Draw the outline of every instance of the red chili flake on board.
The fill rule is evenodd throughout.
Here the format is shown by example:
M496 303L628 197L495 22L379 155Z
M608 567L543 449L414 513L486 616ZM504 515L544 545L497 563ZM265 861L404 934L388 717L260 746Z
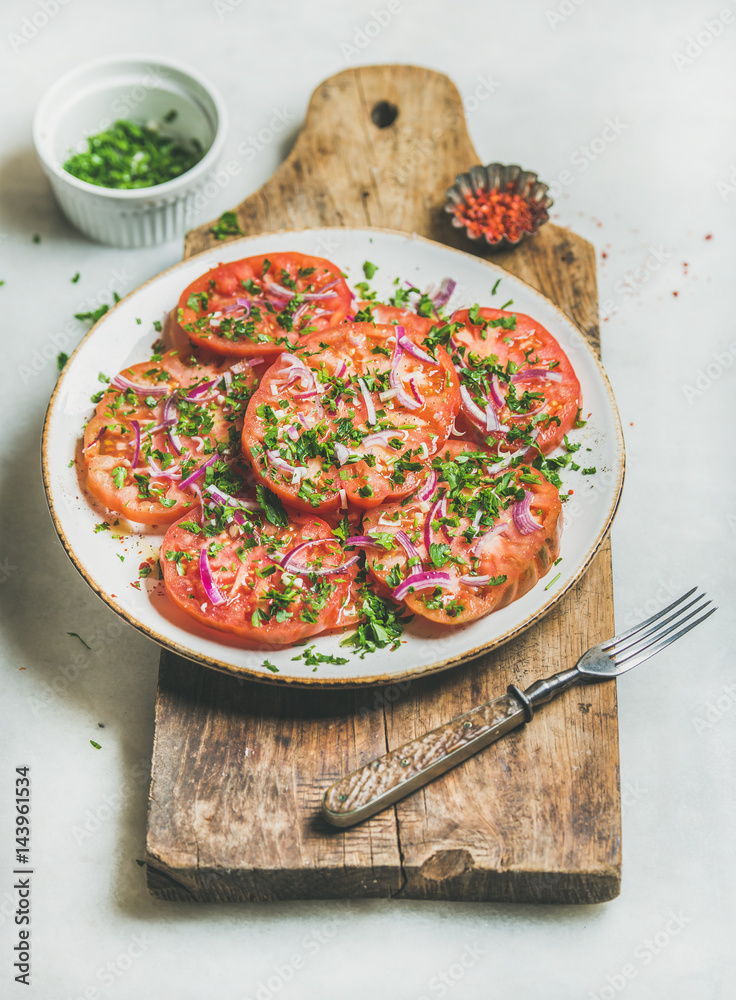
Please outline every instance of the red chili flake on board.
M540 222L548 218L547 210L541 202L527 199L514 191L514 182L510 181L506 186L506 191L495 188L488 190L480 188L466 195L463 201L455 206L454 214L466 225L469 237L477 238L484 234L490 243L498 242L505 236L510 242L517 242L525 232L534 233Z
M711 240L712 238L712 234L708 234L703 238L706 240Z
M677 291L673 291L672 294L675 298L676 297L679 295L679 292Z

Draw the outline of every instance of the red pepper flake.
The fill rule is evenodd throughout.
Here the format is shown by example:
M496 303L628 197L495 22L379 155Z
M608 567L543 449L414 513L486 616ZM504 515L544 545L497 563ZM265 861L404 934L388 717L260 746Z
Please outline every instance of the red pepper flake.
M703 238L706 240L711 240L712 238L712 234L708 234Z
M601 255L602 259L607 259L608 255L606 251L601 251Z
M465 195L464 200L454 207L454 214L467 227L468 235L472 238L477 238L484 234L489 243L498 243L504 236L511 242L518 242L524 233L534 233L541 222L548 219L547 210L540 201L529 200L514 191L515 183L509 180L504 191L496 188L488 190L480 188Z
M574 494L574 490L573 489L569 489L568 491L568 495L572 495Z
M675 298L676 297L679 295L679 292L677 291L673 291L672 294Z

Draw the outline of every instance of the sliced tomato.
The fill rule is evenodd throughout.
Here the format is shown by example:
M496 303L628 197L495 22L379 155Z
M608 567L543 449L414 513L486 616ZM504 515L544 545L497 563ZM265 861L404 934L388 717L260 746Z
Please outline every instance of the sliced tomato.
M353 589L356 572L355 564L336 572L347 561L344 551L327 524L313 515L289 512L287 524L275 528L257 512L241 511L240 523L213 525L208 518L203 531L201 507L168 528L161 547L161 563L166 591L174 603L202 625L234 634L256 644L290 644L325 631L353 624L360 619ZM287 555L295 551L288 571L281 565Z
M311 333L322 331L344 320L350 308L351 294L339 268L326 259L290 252L257 256L218 266L198 278L183 291L179 301L178 322L195 346L232 358L260 355L272 355L290 349Z
M150 361L132 366L122 371L104 392L85 431L84 453L87 466L87 485L94 496L108 508L138 523L165 524L177 519L197 502L201 477L183 489L179 485L204 464L223 475L227 461L237 457L244 410L256 381L250 368L236 365L229 369L227 362L212 364L175 352L169 352Z
M433 464L437 467L437 489L431 501L388 505L365 515L363 526L366 535L376 540L375 547L366 547L366 566L379 585L419 615L441 624L458 625L480 617L506 605L522 596L547 572L558 556L561 525L561 505L556 488L537 470L525 464L496 477L488 473L488 453L476 451L460 442L448 442ZM418 583L414 589L410 585L413 575Z
M456 311L451 320L460 325L453 336L450 347L463 386L462 419L457 426L462 431L470 431L477 440L484 441L501 453L520 451L550 453L574 426L582 401L580 384L568 358L554 337L539 323L527 315L488 308Z
M419 315L411 309L370 301L364 301L359 303L360 315L365 314L366 319L379 324L398 324L404 326L407 332L411 331L418 334L420 338L424 338L434 326L439 325L435 320Z
M303 510L333 511L351 504L365 509L414 493L426 476L426 462L447 439L459 407L459 386L454 368L445 350L438 347L435 358L414 356L417 336L403 333L403 327L348 322L312 339L298 357L285 352L266 373L249 403L243 433L243 450L257 477L291 505Z

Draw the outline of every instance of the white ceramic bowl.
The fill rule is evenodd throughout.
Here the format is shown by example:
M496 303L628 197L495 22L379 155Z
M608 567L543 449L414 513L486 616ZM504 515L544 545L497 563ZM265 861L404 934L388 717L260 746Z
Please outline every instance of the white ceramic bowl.
M66 216L81 232L102 243L127 248L152 246L180 236L201 215L213 195L219 191L212 178L224 146L227 129L227 112L222 98L214 86L195 70L175 61L138 54L104 57L79 67L61 78L44 95L35 113L33 125L34 144L57 199ZM101 187L79 180L62 168L70 153L87 149L86 137L101 132L118 119L161 122L171 110L178 112L170 133L199 141L206 153L193 168L173 180L147 188L120 190Z

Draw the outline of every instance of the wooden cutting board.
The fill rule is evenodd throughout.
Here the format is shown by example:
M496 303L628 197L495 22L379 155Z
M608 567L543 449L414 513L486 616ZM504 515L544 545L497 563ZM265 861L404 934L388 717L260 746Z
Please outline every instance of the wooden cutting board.
M169 900L227 901L343 897L385 897L590 903L613 899L620 887L620 807L616 694L614 683L573 690L540 711L533 722L374 819L345 832L328 828L319 817L320 796L337 777L456 715L505 691L510 682L522 686L573 663L585 649L614 633L610 547L607 541L585 575L548 616L514 641L472 663L423 680L360 691L312 691L237 680L163 651L158 686L146 858L150 893ZM379 226L415 232L486 257L481 244L469 244L442 211L445 192L456 174L481 161L467 134L459 92L446 76L408 65L353 68L326 80L313 94L305 124L290 155L269 181L237 209L241 227L249 235L280 229L337 225ZM537 237L492 259L545 293L564 310L599 350L595 257L592 245L570 232L548 223ZM208 225L187 235L186 256L216 244Z

